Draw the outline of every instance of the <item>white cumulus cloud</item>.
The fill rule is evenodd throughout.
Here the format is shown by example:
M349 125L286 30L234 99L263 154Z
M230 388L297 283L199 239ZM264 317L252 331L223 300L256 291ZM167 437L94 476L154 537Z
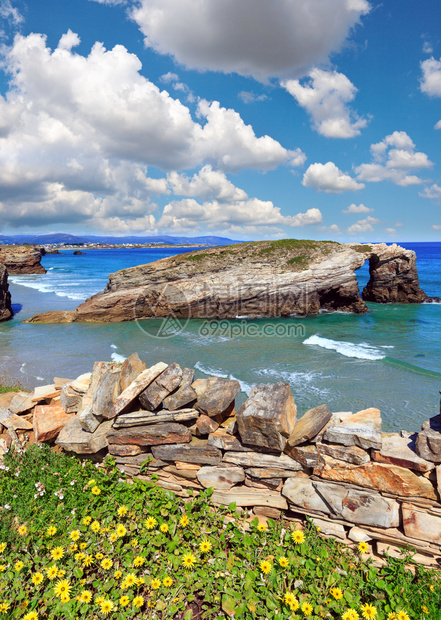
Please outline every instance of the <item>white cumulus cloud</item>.
M415 151L415 145L405 131L395 131L378 143L371 145L371 151L373 159L372 163L364 163L354 169L357 174L357 178L362 181L375 182L387 180L403 187L420 184L424 181L419 176L409 173L417 170L430 168L433 164L425 153Z
M374 225L380 223L380 220L369 215L367 218L358 221L346 229L349 234L356 234L368 232L374 232Z
M433 184L429 187L427 187L419 193L419 196L430 199L434 200L438 200L441 199L441 187L437 184Z
M187 107L141 75L141 61L120 44L107 51L100 42L94 45L87 57L74 52L81 39L70 30L62 36L56 49L48 48L44 35L17 36L3 63L11 78L10 88L5 97L0 96L0 211L3 225L91 222L95 225L118 227L119 217L132 230L155 225L151 216L157 207L151 196L180 193L205 200L234 201L243 200L245 193L227 180L226 173L247 168L268 171L282 164L302 165L306 158L300 149L288 150L270 136L256 136L252 126L246 124L235 110L223 108L218 102L199 101L195 120ZM170 173L170 177L156 178L149 176L148 168L156 168ZM191 179L180 175L181 170L198 170ZM178 84L173 75L163 81Z
M303 176L302 185L327 193L342 193L346 191L356 191L365 187L363 183L359 183L348 175L344 173L332 162L327 162L326 164L316 163L310 165Z
M366 207L365 205L361 203L357 206L355 203L351 203L348 208L344 210L342 210L342 213L347 214L356 214L372 212L374 211L374 209Z
M299 80L287 80L281 84L311 116L313 121L314 127L318 133L326 137L335 138L350 138L360 134L360 130L367 125L367 120L359 117L347 106L355 97L357 90L353 83L343 74L335 71L325 71L315 68L310 71L306 84L301 84Z
M234 72L264 80L270 77L299 77L305 74L311 66L327 60L329 54L340 49L351 30L371 8L367 0L334 0L328 3L321 0L239 0L140 0L131 11L131 16L137 23L145 36L145 44L161 54L172 55L180 63L192 69Z
M422 75L420 82L420 88L422 92L430 96L437 97L441 96L441 59L437 60L432 57L426 60L421 63Z

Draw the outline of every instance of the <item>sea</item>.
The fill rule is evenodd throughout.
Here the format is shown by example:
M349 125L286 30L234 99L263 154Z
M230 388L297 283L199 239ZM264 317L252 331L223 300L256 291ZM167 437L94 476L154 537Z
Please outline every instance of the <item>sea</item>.
M332 411L358 411L372 407L381 409L384 431L419 431L422 422L439 413L441 380L441 303L382 305L369 302L369 313L361 315L340 312L320 314L314 317L249 320L243 316L230 321L189 320L164 327L161 319L105 324L24 324L23 320L39 312L74 309L82 301L105 288L109 273L188 251L188 248L146 248L142 249L87 249L83 255L73 255L73 250L63 250L61 254L43 256L42 263L47 270L46 274L10 276L9 280L15 314L12 320L0 324L0 376L2 380L19 380L24 387L31 388L53 382L53 377L73 378L92 369L94 362L100 360L122 361L136 351L149 366L160 361L195 368L198 377L215 376L238 379L241 389L237 401L241 405L255 384L283 381L290 384L300 416L312 407L326 403ZM441 243L401 243L404 247L416 251L420 285L428 295L441 297ZM370 277L366 263L356 274L361 289Z

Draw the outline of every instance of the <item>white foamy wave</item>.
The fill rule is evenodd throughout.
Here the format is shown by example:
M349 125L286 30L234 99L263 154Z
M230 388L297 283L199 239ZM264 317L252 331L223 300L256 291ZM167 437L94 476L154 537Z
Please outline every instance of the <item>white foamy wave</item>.
M365 343L355 344L350 342L333 340L316 335L314 335L304 340L302 344L318 346L324 349L333 350L346 357L369 360L379 360L384 358L385 354L376 347Z
M125 361L126 357L123 356L115 352L114 351L111 355L112 362L113 361L119 363L121 363Z
M199 361L195 364L195 368L199 370L201 372L207 375L212 376L216 376L220 378L228 378L228 373L222 373L222 371L213 368L209 366L205 366L200 363Z
M118 347L114 344L109 345L111 346L111 348L116 350Z
M425 305L440 305L441 303L441 301L430 300L428 301L422 302L424 306Z
M310 372L280 370L276 368L264 368L256 371L259 376L268 377L277 381L282 381L286 382L295 390L299 392L311 394L321 398L326 395L330 395L330 390L321 386L320 384L321 380L330 378L319 372L309 371Z
M24 362L20 368L20 372L23 374L27 374L24 369L26 365L26 362Z
M37 274L36 276L10 276L9 281L14 284L36 290L43 293L53 293L60 297L67 297L67 298L79 301L83 301L87 298L87 294L73 293L70 291L63 291L59 286L43 281L44 275ZM80 284L76 284L77 287Z
M231 374L223 373L222 371L213 368L209 366L205 366L198 362L195 364L195 368L201 372L209 376L216 376L220 378L227 378L231 380L237 380L240 385L241 391L248 395L251 390L251 386L247 383L239 379Z

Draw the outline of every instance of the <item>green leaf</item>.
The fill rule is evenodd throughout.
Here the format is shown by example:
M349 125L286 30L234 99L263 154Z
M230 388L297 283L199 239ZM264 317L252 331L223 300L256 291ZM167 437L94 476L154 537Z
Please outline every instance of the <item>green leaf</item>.
M226 595L225 594L222 598L222 610L229 616L233 616L235 613L236 603L235 599L230 596Z
M229 510L233 512L237 510L236 509L237 507L235 502L231 502L229 505Z

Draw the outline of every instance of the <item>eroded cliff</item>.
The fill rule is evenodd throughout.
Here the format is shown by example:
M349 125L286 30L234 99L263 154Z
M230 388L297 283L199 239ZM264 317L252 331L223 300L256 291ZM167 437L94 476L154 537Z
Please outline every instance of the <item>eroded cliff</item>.
M6 268L0 263L0 321L6 320L12 317L11 300L11 296L9 292L7 273Z
M6 268L9 275L15 275L41 273L46 273L45 269L41 264L41 258L44 252L42 248L31 246L2 246L0 249L0 261Z

